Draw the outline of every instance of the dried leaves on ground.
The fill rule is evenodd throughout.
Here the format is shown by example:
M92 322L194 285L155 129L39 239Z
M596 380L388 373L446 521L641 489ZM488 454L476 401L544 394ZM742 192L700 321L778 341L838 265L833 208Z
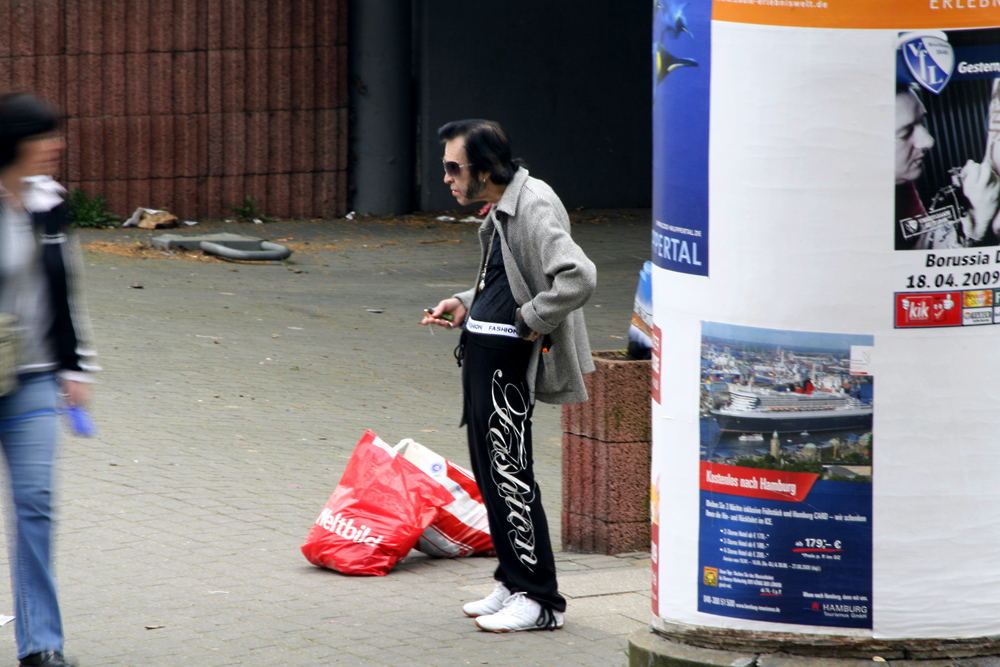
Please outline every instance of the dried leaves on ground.
M201 251L178 250L170 251L162 250L146 243L136 242L93 241L80 246L85 250L93 252L108 254L137 259L180 259L192 261L211 262L227 261L219 257L207 254Z

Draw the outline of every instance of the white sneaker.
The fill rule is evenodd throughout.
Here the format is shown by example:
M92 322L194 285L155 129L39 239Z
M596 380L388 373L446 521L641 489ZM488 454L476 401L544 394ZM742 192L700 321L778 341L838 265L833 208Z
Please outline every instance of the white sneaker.
M467 603L463 607L463 611L467 616L476 617L493 614L501 610L505 601L512 594L502 582L497 581L494 590L490 595L483 599Z
M479 616L476 620L476 625L483 630L501 633L518 631L547 629L551 630L563 628L564 622L564 614L544 607L537 602L529 598L522 591L512 595L506 599L501 610L490 615Z

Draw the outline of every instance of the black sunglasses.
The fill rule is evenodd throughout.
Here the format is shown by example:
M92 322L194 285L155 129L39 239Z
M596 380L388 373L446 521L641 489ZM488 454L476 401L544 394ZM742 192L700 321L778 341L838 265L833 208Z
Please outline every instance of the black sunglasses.
M463 167L469 167L473 163L464 164L460 164L454 161L442 161L445 173L451 177L455 177L459 176Z

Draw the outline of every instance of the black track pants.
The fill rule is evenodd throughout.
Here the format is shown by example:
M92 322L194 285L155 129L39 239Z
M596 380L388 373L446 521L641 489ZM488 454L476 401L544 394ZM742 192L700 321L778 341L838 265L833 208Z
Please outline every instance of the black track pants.
M487 511L491 533L499 564L494 576L513 592L525 592L528 597L555 611L565 611L566 601L558 592L553 552L539 488L533 476L530 393L524 379L532 345L520 339L463 332L464 352L462 371L465 416L472 467Z

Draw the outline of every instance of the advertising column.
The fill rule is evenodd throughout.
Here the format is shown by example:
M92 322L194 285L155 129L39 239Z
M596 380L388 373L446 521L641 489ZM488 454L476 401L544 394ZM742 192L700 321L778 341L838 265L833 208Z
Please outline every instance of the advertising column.
M655 628L668 632L704 628L897 639L988 636L1000 633L1000 553L993 538L1000 523L1000 411L991 410L1000 364L1000 0L657 0L653 25L654 194L652 226L654 355L652 500Z

